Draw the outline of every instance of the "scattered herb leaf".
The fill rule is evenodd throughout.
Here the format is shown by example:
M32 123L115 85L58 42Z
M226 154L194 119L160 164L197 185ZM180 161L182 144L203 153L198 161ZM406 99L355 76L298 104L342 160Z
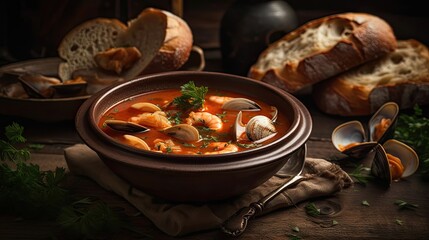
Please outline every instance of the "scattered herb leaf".
M334 226L339 224L338 221L334 220L332 220L332 225Z
M288 236L290 240L301 240L302 238L295 234L290 234L286 235Z
M412 204L402 200L397 200L394 202L399 208L400 209L414 209L418 208L418 205L416 204Z
M396 224L401 225L403 225L403 221L399 219L395 219Z
M362 165L358 165L349 175L354 178L357 182L362 184L365 185L372 179L374 178L370 173L370 168L365 167L361 164Z
M321 212L322 211L318 208L316 206L314 203L308 203L305 207L306 213L311 216L316 217L314 216L319 216Z
M365 206L370 206L369 202L365 200L364 200L360 203Z

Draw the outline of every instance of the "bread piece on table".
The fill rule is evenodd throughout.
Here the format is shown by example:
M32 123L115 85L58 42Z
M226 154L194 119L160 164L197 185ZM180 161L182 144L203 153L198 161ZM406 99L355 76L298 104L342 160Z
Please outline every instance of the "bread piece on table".
M256 63L249 69L248 77L266 82L292 93L320 81L331 77L363 63L380 57L394 50L396 46L396 38L389 24L377 16L363 13L344 13L324 17L308 22L272 44L264 51L260 55Z
M411 39L409 40L399 40L397 49L393 52L382 58L370 62L353 69L328 80L318 83L313 90L313 96L318 107L325 113L344 116L358 116L369 115L373 113L386 102L393 101L397 103L401 109L413 107L416 104L422 105L429 104L429 52L427 47L416 40Z
M178 17L166 11L152 8L147 8L140 13L136 18L129 21L127 26L115 19L105 19L101 18L90 20L78 26L67 34L63 39L58 49L59 56L66 61L60 64L59 71L60 78L64 80L70 79L75 71L80 70L92 70L98 67L93 57L98 53L105 51L110 48L129 47L137 47L142 56L134 66L117 76L126 80L137 76L142 73L151 73L155 72L175 70L179 68L187 61L191 51L193 42L193 35L187 23Z

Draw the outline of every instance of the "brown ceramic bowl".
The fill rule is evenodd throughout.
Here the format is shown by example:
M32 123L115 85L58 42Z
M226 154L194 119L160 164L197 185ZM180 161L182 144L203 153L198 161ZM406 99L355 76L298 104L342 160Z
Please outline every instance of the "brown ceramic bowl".
M172 201L191 202L203 202L226 199L242 194L258 186L267 180L279 170L297 150L304 146L312 130L312 121L309 112L301 102L291 95L267 84L244 77L212 72L171 72L144 76L127 82L111 86L95 94L81 106L76 116L76 126L79 134L85 143L96 152L111 170L137 188L156 197ZM196 85L203 85L211 89L227 90L243 94L253 98L262 100L271 105L275 106L282 112L286 113L291 125L287 133L276 140L262 147L240 152L218 155L176 155L145 151L131 148L117 143L100 130L97 124L102 114L112 106L125 99L142 93L171 88L179 89L181 85L190 81L194 81Z

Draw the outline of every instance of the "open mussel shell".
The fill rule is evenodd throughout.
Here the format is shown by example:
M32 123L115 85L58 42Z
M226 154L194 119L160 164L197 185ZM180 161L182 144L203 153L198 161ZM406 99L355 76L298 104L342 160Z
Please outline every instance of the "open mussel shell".
M29 96L35 98L51 98L55 94L55 90L50 87L62 83L59 79L51 77L47 77L39 74L27 73L29 74L24 74L19 76L18 79L21 83L24 89Z
M271 138L277 134L277 131L271 119L265 116L261 115L259 115L252 117L247 123L245 128L248 139L255 143L261 143Z
M399 106L394 102L387 102L378 109L373 115L369 121L368 126L369 124L369 141L373 141L382 144L387 140L393 137L398 115L399 111Z
M109 119L104 122L108 127L117 131L132 133L145 132L149 131L150 129L144 126L140 125L136 123L119 120L111 119Z
M334 129L331 137L333 145L341 152L351 157L356 158L360 158L364 157L374 148L377 143L375 142L365 142L365 131L363 125L358 121L349 121L338 126Z
M254 101L244 98L233 98L227 101L222 105L222 109L227 110L246 111L257 111L261 110L261 106Z
M419 159L417 154L412 148L405 144L399 141L392 139L386 141L383 145L385 152L397 157L401 160L401 162L404 167L404 171L401 177L401 178L405 178L410 176L416 172L419 166Z
M200 136L198 131L194 126L187 124L179 124L163 129L162 132L168 135L177 139L189 142L195 142L200 140Z
M419 159L417 154L412 148L405 144L399 141L392 139L386 141L383 145L378 144L375 150L375 154L371 169L372 173L381 180L384 185L389 186L392 180L398 180L401 178L405 178L410 176L416 172L418 168L419 164ZM404 169L401 176L395 178L392 174L391 167L389 161L387 154L390 154L399 159Z

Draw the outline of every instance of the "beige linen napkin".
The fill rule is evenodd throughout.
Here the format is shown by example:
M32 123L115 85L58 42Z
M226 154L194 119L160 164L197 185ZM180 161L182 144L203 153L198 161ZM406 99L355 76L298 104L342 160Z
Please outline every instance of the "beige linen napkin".
M236 198L227 201L221 202L202 204L185 204L167 203L135 189L130 192L130 185L113 173L102 161L95 152L85 145L78 144L65 149L65 158L71 173L87 176L97 182L100 186L121 196L143 213L148 218L161 230L167 234L173 236L178 236L198 231L219 228L224 221L238 210L261 198L273 190L287 179L274 176L260 186ZM305 179L277 196L270 202L265 207L263 215L277 209L292 206L302 201L312 198L331 195L339 191L352 185L353 181L339 166L322 159L312 158L307 158L304 173Z

